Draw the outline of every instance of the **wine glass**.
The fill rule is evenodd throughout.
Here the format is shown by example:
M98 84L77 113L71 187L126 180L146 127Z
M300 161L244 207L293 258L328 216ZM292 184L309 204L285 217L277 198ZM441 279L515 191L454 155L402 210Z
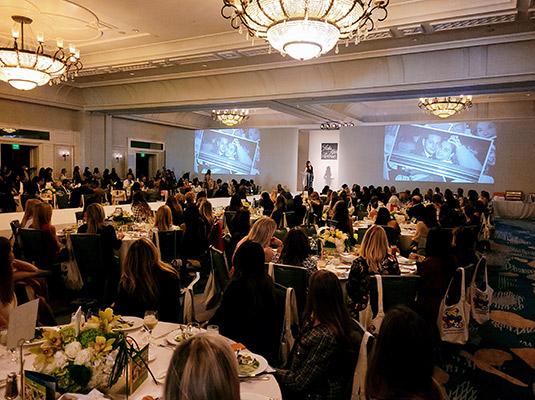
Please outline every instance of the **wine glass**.
M147 329L148 329L150 335L152 336L152 332L158 323L158 312L154 310L147 310L144 315L144 324Z

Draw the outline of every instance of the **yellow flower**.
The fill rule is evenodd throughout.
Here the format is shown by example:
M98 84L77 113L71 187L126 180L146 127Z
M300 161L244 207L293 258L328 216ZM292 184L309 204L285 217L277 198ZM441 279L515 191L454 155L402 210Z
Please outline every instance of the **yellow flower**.
M343 239L343 236L341 232L340 231L336 231L336 238L341 239Z
M54 347L59 347L61 344L61 337L59 332L55 330L48 330L43 333L43 336L48 345Z
M113 339L106 340L106 338L102 336L98 336L95 338L95 342L93 346L93 347L97 352L98 353L104 353L108 352L112 350L112 344L114 343L115 339L111 338Z
M49 358L53 357L56 351L57 350L53 347L43 344L41 347L43 355L47 358Z

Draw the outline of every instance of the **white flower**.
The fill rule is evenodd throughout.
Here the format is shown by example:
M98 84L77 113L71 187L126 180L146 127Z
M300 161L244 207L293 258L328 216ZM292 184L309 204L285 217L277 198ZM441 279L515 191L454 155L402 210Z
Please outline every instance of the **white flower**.
M68 363L68 359L64 352L59 351L55 353L53 362L51 363L53 367L52 369L57 368L61 368L59 369L66 367Z
M78 353L82 350L82 345L78 342L70 342L65 348L65 354L66 354L68 358L72 359L76 358Z
M75 359L74 362L76 365L85 365L89 366L92 357L92 353L91 349L87 348L82 350L77 354Z

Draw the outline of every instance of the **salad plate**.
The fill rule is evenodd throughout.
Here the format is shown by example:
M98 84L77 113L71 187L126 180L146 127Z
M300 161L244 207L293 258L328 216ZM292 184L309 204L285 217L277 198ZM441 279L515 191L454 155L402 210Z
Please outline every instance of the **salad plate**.
M115 331L120 331L125 332L137 330L143 326L143 319L138 317L130 316L122 316L117 322L118 326L113 328L112 330Z
M240 351L237 353L238 363L238 373L239 377L247 377L254 376L265 371L268 367L268 363L266 359L262 356L257 354L246 351Z
M183 328L185 329L180 328L172 331L166 336L166 340L168 343L172 345L176 345L190 337L186 332L186 327ZM201 328L194 327L190 329L192 330L191 335L192 336L193 336L202 332Z

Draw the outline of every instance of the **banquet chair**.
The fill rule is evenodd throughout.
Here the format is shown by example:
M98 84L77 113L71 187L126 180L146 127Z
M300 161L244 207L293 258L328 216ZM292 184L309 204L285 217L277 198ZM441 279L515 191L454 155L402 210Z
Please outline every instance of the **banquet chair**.
M27 201L27 200L32 199L36 199L37 197L37 195L21 194L20 197L21 205L24 211L25 209L25 205Z
M394 246L398 244L396 238L396 232L394 228L390 226L379 225L384 229L384 230L386 234L389 246Z
M210 275L204 292L203 299L205 310L211 310L219 306L223 293L229 282L229 269L227 264L227 260L223 252L211 245L209 248L211 267Z
M152 239L159 251L161 260L164 262L169 263L173 262L175 260L180 259L180 251L179 251L182 238L182 231L178 230L172 230L168 231L162 231L154 232Z
M59 209L63 209L68 208L69 198L70 196L67 194L55 194L55 203L57 208Z
M369 228L358 228L357 231L358 236L357 243L357 244L361 244L363 240L363 238L365 234Z
M420 277L413 275L403 276L405 275L382 275L383 297L383 307L385 314L392 308L400 304L404 305L410 308L414 308ZM374 315L377 313L378 301L377 281L374 276L370 276L370 301Z
M353 375L353 379L349 382L348 393L350 390L352 399L358 399L363 398L363 393L365 385L365 379L369 363L369 359L371 356L375 342L375 336L369 333L359 321L352 319L355 336L355 340L361 344L357 348L358 352L351 357L355 371Z
M225 211L224 214L224 226L223 228L231 229L230 228L230 223L236 213L235 211Z
M277 228L273 236L282 241L284 241L285 238L288 232L289 231L285 228Z
M309 225L301 225L300 228L306 233L309 238L315 236L317 233L317 226L312 224L307 224Z
M109 277L110 271L106 271L102 255L101 244L101 237L97 234L69 234L75 261L76 261L84 284L82 290L83 296L87 296L92 298L89 302L94 299L100 304L104 306L104 301L106 297L112 289Z
M283 286L293 288L295 292L297 301L297 305L299 312L303 311L305 306L307 289L307 272L306 268L295 266L280 264L273 264L273 277L275 282Z
M83 211L76 211L75 214L75 219L78 224L78 221L83 221L84 219Z
M59 266L52 262L46 249L45 244L46 243L44 231L33 229L23 229L19 229L20 241L22 249L22 253L25 261L32 263L40 269L49 270L54 270L59 268Z
M295 226L295 212L293 211L285 211L287 212L283 212L282 221L283 227L286 228L291 228Z
M188 287L182 289L180 298L179 311L179 322L186 324L193 322L196 322L195 306L194 297L194 287L196 283L200 280L200 272L197 272L194 280L190 283Z

